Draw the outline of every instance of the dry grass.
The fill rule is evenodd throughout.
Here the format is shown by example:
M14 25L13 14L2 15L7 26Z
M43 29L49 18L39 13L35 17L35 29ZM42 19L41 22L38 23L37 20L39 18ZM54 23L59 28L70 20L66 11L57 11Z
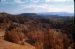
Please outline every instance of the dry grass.
M34 49L36 48L27 43L24 44L26 45L21 45L13 43L3 40L0 39L0 49Z

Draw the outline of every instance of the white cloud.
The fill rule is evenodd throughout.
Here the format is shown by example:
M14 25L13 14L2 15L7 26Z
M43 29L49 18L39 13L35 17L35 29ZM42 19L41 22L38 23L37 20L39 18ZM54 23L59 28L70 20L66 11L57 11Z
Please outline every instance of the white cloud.
M21 0L13 0L17 3L25 3Z
M52 1L60 2L67 1L65 0L54 0Z
M30 3L28 2L33 3L39 3L41 1L39 0L15 0L16 3Z
M74 13L74 6L66 6L68 5L59 7L54 6L50 6L46 7L48 12L63 12Z
M47 2L51 2L53 0L44 0Z
M44 0L47 2L63 2L67 0L65 0Z
M44 4L45 5L41 5L42 9L43 8L48 12L63 12L74 13L74 6L73 5L69 6L68 5L62 6L58 7L60 6L56 6Z
M21 13L22 11L22 13L24 12L27 13L25 12L33 13L46 12L63 12L74 13L74 6L64 6L58 7L51 5L44 4L40 5L36 5L32 4L34 5L27 5L29 6L25 5L22 5L16 10Z

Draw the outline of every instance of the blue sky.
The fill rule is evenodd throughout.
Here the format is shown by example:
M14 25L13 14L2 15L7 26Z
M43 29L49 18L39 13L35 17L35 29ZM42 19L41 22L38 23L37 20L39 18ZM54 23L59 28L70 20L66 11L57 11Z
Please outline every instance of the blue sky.
M1 0L0 3L0 12L5 12L14 14L21 13L34 13L47 12L63 12L74 13L74 4L73 0Z

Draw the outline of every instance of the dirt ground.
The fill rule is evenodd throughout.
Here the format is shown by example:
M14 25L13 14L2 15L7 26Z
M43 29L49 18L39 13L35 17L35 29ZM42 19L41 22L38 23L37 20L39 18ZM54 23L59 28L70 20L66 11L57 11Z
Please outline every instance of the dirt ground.
M0 49L35 49L35 47L27 43L25 44L27 45L21 45L10 42L6 41L3 39L4 33L3 31L0 31Z

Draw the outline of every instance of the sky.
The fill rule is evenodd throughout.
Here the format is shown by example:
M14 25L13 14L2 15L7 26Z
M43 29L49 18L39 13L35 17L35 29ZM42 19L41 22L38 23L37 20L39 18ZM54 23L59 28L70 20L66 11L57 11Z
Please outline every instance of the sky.
M0 12L5 12L14 14L25 13L35 13L48 12L61 12L74 13L74 1L72 0L0 0Z

